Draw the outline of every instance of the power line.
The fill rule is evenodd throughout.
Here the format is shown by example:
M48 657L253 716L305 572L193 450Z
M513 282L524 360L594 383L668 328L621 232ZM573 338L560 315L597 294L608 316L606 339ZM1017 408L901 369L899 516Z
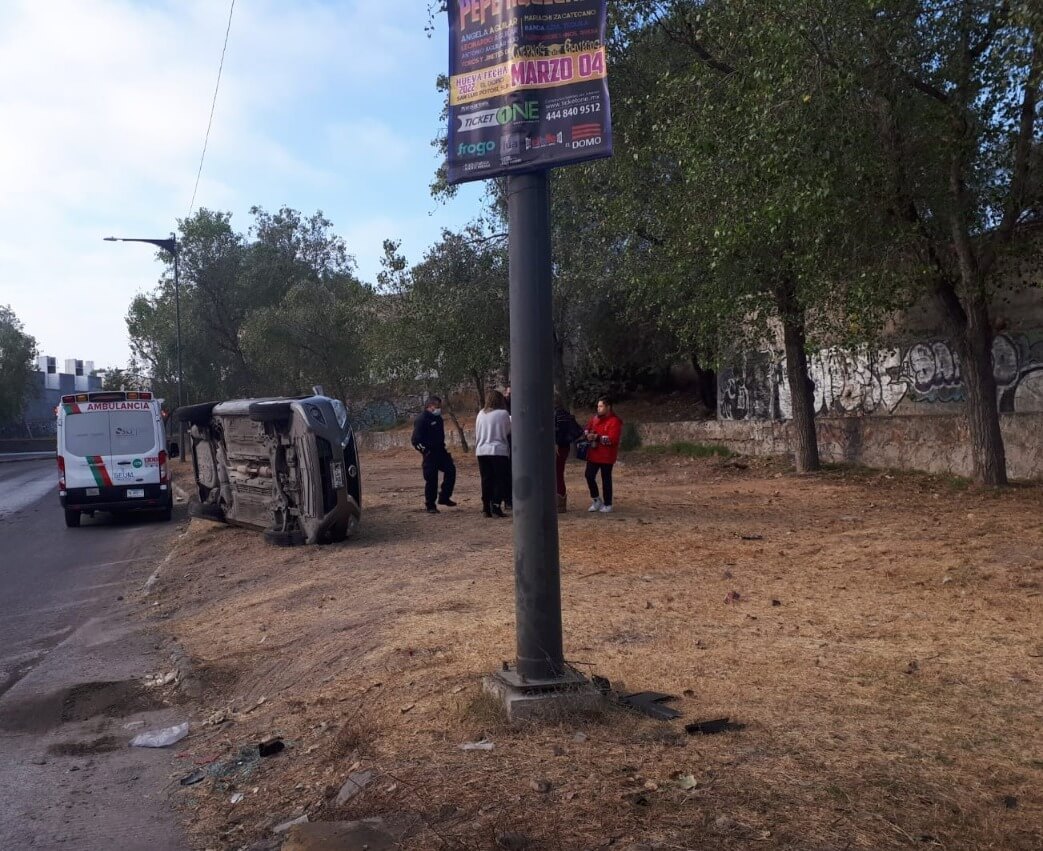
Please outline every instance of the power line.
M212 125L225 57L235 3L235 0L231 0L228 19L213 98L201 156L188 213L191 217L200 180Z

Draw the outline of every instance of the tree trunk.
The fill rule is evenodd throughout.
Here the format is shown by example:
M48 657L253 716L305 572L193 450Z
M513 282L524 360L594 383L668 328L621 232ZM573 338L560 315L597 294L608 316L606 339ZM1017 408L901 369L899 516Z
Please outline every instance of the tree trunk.
M464 431L452 407L450 400L450 394L446 392L443 403L458 435L463 453L470 452Z
M1000 486L1007 484L1005 449L1000 426L997 398L997 389L992 360L993 335L984 298L978 297L968 306L967 319L963 333L955 336L954 343L959 356L971 442L974 480L987 485Z
M804 310L797 301L792 280L787 280L780 283L776 290L777 305L784 332L784 344L788 383L792 401L792 419L791 430L795 468L798 473L814 472L821 468L817 442L815 418L813 384L808 374Z
M472 373L472 379L474 382L479 403L479 410L484 409L486 405L486 390L485 383L481 376L477 373Z

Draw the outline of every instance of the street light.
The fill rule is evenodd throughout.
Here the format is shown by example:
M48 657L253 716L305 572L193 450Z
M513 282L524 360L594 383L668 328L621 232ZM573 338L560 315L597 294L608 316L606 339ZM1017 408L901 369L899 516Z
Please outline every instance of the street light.
M179 285L179 260L178 245L175 233L166 239L120 238L112 236L104 238L104 241L117 242L136 242L152 244L168 252L173 257L174 265L176 332L177 381L178 407L184 406L183 388L182 354Z

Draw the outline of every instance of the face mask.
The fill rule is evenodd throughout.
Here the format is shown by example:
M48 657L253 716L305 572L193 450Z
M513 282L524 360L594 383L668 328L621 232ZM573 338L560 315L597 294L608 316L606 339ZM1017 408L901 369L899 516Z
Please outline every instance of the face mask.
M439 417L442 415L442 409L440 408L436 408L431 411L431 412L434 416Z

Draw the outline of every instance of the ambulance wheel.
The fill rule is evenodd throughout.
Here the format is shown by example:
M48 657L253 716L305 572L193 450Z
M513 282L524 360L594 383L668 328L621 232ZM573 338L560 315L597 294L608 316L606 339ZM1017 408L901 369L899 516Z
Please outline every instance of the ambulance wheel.
M180 422L186 422L192 425L204 426L208 424L211 418L213 408L219 403L213 402L209 402L179 407L174 412L174 420Z
M76 509L65 509L64 513L65 517L65 523L67 527L72 528L79 527L81 519L81 511Z
M291 419L292 413L289 401L274 401L272 402L257 402L250 405L248 411L249 417L253 422L268 423L282 422Z

